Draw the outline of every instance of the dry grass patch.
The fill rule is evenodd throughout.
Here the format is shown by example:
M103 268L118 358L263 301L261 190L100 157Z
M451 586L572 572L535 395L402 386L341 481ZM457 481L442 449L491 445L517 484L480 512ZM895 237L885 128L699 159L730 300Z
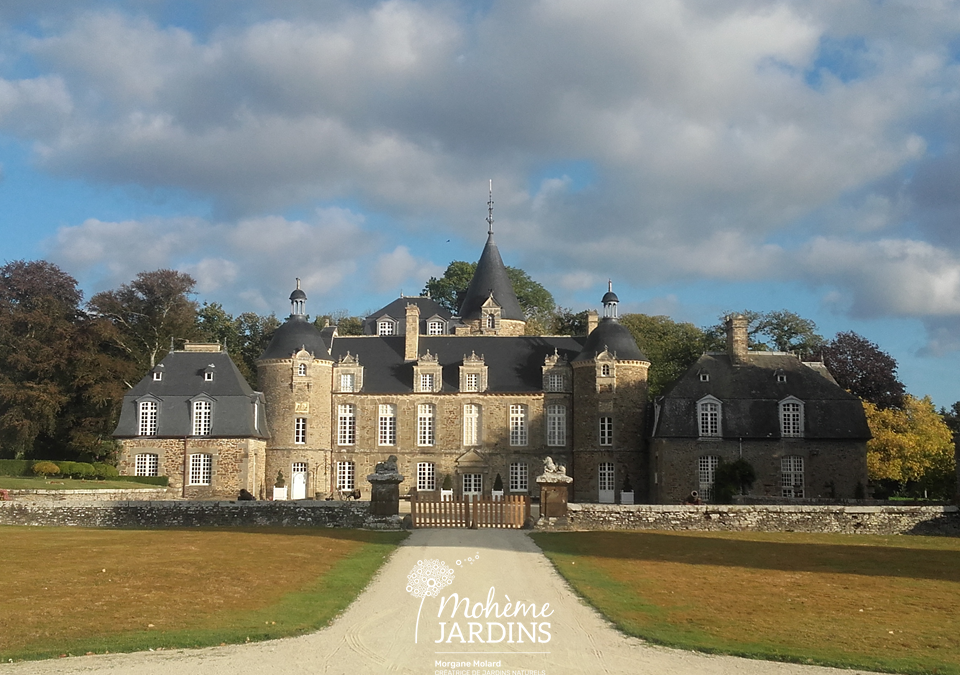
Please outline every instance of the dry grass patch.
M755 657L914 673L960 673L960 540L948 538L859 536L791 533L590 532L533 535L538 544L577 591L626 632L656 642L680 647Z
M277 637L310 630L324 624L356 596L403 535L343 530L115 530L0 527L0 655L3 659L51 655L55 652L118 651L163 646L191 646Z

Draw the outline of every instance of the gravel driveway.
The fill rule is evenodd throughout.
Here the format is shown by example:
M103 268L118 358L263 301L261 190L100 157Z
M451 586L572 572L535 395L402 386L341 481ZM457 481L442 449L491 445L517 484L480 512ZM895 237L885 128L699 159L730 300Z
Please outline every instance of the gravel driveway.
M242 645L203 649L78 657L53 661L0 665L0 675L83 673L164 675L325 674L359 675L389 673L428 675L560 675L578 673L722 674L833 674L857 672L700 654L650 646L619 633L572 593L529 537L516 530L417 530L405 541L374 581L332 626L308 636ZM443 616L437 616L444 598Z

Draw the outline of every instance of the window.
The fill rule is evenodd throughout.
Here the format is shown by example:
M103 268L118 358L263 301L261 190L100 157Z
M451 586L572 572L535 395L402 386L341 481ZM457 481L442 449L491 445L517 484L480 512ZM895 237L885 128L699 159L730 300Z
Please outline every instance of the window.
M418 391L425 392L434 392L434 387L435 375L432 373L421 373L419 377L420 386Z
M379 404L378 432L378 445L387 446L391 446L396 444L396 406L392 404Z
M613 445L613 424L612 417L599 417L599 446L609 446Z
M207 436L211 434L212 420L212 405L210 401L203 400L193 401L193 436Z
M356 425L355 406L352 404L342 404L338 406L338 416L337 441L338 445L354 445L356 440Z
M480 406L475 404L465 404L463 410L463 442L464 446L475 446L480 444L480 432L481 428L480 419Z
M305 444L306 442L307 419L301 417L295 419L295 436L294 440L295 444Z
M146 454L137 454L135 458L135 476L158 476L158 454L144 453Z
M786 374L782 373L777 373L776 379L778 383L785 383L787 382L787 378Z
M611 368L610 364L603 364L601 367L601 375L605 377L611 376L612 371Z
M715 456L700 456L698 464L699 482L699 486L698 490L700 499L704 501L712 501L714 497L715 474L719 461L719 457Z
M208 382L212 382L214 379L214 372L210 371L206 371L208 372L204 372L204 381Z
M421 462L417 464L417 491L432 491L436 489L435 472L435 464L430 462Z
M546 414L547 428L547 446L564 446L566 443L566 406L558 404L552 404L547 406Z
M512 492L526 492L528 489L528 467L526 463L522 462L514 462L509 465L509 490Z
M564 377L562 373L548 373L546 380L546 390L552 392L559 392L564 390Z
M337 461L337 491L351 491L355 489L355 463L352 461Z
M527 418L527 406L523 405L510 405L510 446L526 446L528 443Z
M298 366L298 370L297 372L298 376L306 376L307 374L307 364L301 362Z
M152 436L157 434L158 422L158 403L155 401L140 401L139 406L138 434L142 436Z
M707 373L700 373L699 378L701 382L709 382L710 380L710 375Z
M601 493L605 492L612 493L615 489L615 468L613 462L601 462L598 467L598 488Z
M355 375L352 373L344 373L340 375L340 392L355 392Z
M153 372L153 380L156 381L161 381L162 379L162 372L160 371L157 371Z
M434 406L430 404L420 404L418 407L417 430L417 444L420 446L431 446L435 444L434 423Z
M712 398L708 400L701 400L698 404L699 430L699 436L704 437L717 437L721 436L720 425L720 413L721 407L720 402Z
M189 485L209 485L211 481L212 455L207 454L192 454L189 459Z
M464 377L464 386L463 391L468 392L479 392L479 373L467 373Z
M496 317L492 314L488 314L486 318L486 327L493 330L496 326Z
M428 325L428 335L444 335L444 326L443 322L439 321L431 321Z
M462 478L463 494L466 495L480 494L482 491L482 474L463 474Z
M804 498L804 475L803 458L798 456L789 456L781 458L781 495L785 498Z
M378 335L383 336L390 336L395 334L395 326L394 321L384 320L378 322Z
M803 408L802 403L796 400L786 400L780 402L779 406L780 410L780 415L781 437L803 437Z

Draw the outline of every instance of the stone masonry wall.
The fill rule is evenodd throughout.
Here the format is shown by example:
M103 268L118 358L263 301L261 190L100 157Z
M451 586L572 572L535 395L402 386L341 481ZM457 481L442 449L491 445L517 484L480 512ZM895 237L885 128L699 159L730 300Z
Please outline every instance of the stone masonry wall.
M64 502L56 504L44 504L17 502L0 502L0 525L148 528L183 527L326 527L400 530L400 518L371 516L367 513L369 502L224 502L178 501L100 502L102 503Z
M956 506L775 506L717 505L701 506L568 504L568 516L563 519L541 519L536 528L544 530L626 530L697 531L824 532L874 534L911 534L960 536L960 515Z

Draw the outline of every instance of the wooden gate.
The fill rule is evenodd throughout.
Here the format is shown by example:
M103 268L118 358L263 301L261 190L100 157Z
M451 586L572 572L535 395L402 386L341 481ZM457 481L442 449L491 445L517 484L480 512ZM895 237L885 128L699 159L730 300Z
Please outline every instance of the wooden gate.
M475 498L465 497L449 500L441 500L434 498L425 498L415 493L411 493L411 515L413 528L437 527L494 528L520 529L530 516L530 499L526 496L505 496L501 498L479 497Z

